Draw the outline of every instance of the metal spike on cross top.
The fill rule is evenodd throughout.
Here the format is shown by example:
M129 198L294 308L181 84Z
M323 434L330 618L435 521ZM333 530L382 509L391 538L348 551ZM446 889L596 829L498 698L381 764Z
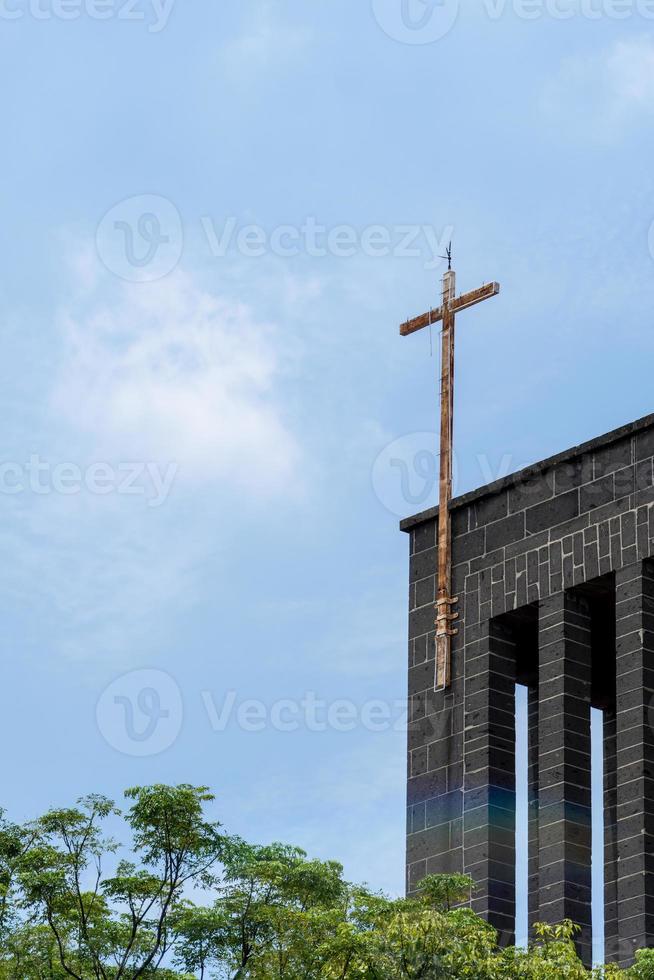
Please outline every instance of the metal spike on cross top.
M436 667L435 690L445 690L451 686L451 638L459 633L454 624L460 615L455 609L459 599L452 595L452 539L450 505L452 498L452 485L455 325L456 314L498 294L501 290L498 282L492 282L466 294L456 296L456 274L452 269L451 243L447 253L448 268L443 277L442 306L402 324L400 328L400 336L407 336L434 324L442 322L441 397L440 422L440 457L437 597L436 606Z

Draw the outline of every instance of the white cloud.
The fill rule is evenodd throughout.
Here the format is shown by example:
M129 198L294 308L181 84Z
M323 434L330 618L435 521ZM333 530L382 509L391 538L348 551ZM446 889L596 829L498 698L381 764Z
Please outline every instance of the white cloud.
M650 112L654 109L654 37L648 36L629 42L618 42L609 56L607 65L615 102L622 108L632 107Z
M265 0L255 7L243 34L225 43L221 50L221 64L228 74L242 82L251 81L274 69L284 67L303 53L312 40L312 34L307 28L281 23L279 5Z
M297 340L256 319L247 307L214 295L181 273L153 284L129 284L99 275L97 265L75 252L71 264L70 298L49 335L40 329L41 347L25 342L24 365L49 365L49 375L39 374L24 397L34 412L12 428L12 445L4 445L3 458L23 467L34 453L50 465L71 464L84 474L93 463L107 463L117 471L123 463L153 462L162 473L171 462L179 467L171 491L158 508L149 507L148 496L121 493L116 483L108 495L90 492L84 482L73 496L51 489L36 493L26 477L22 493L3 493L0 541L5 560L0 576L1 591L13 597L16 614L36 623L47 642L37 652L98 665L109 662L118 667L150 662L159 647L169 642L180 613L207 596L207 564L211 565L213 586L242 523L267 517L271 500L286 502L301 491L301 452L285 412L284 376L299 356ZM50 344L47 360L42 353L45 342Z
M48 642L37 651L48 659L57 654L69 660L101 666L108 661L119 669L148 661L169 630L166 610L182 613L199 593L200 583L195 565L205 557L204 538L175 520L175 514L158 512L156 520L146 519L145 507L131 498L64 497L54 494L12 505L4 497L5 517L0 528L0 545L7 558L0 572L2 592L13 597L16 608L29 611L29 617L37 620Z
M569 127L586 136L590 134L599 139L611 140L628 124L654 112L654 36L644 35L633 39L617 41L611 48L598 54L579 56L566 60L562 65L558 74L546 86L542 100L542 108L546 114L565 128Z
M224 487L259 497L294 486L298 478L299 448L286 420L278 391L284 366L275 328L256 321L246 306L230 303L199 288L188 276L179 273L153 284L121 284L109 299L86 298L60 315L64 351L52 396L52 409L61 421L93 440L95 452L123 459L152 460L178 464L180 485L220 481Z

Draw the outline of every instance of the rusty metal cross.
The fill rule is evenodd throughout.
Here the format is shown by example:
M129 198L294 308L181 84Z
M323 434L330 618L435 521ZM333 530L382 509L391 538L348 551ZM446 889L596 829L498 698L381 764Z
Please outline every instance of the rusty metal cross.
M454 610L459 598L452 596L452 544L451 521L453 434L455 323L456 314L498 294L500 290L499 284L494 282L456 298L456 274L450 267L443 277L442 305L401 325L400 335L407 336L436 323L442 322L441 409L440 436L440 459L437 598L436 605L436 690L448 689L451 683L451 637L458 632L453 625L460 615Z

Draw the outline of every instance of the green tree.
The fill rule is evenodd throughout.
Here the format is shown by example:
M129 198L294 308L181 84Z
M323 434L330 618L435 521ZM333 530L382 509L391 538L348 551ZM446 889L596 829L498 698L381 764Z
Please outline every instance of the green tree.
M28 912L30 920L46 926L55 942L59 964L67 976L80 980L139 980L161 967L172 943L171 922L187 884L209 884L211 867L220 859L222 840L218 825L205 821L203 807L212 797L205 788L157 786L128 790L125 796L133 803L125 818L132 835L130 848L133 860L115 860L111 874L107 869L118 850L117 844L102 831L107 818L120 815L112 801L100 796L88 796L74 808L52 810L25 829L30 844L19 859L16 873L19 883L21 904Z
M178 935L177 962L183 969L204 975L209 967L221 975L233 977L265 977L326 976L326 957L332 969L339 933L347 924L349 889L342 876L342 867L336 863L311 860L299 849L277 844L266 847L253 846L232 838L223 850L222 874L213 881L218 896L212 908L186 907L177 922Z
M642 951L630 971L609 967L593 974L584 968L574 947L575 927L570 923L539 927L529 949L500 949L495 930L468 907L474 883L462 874L426 877L417 896L395 900L348 883L338 862L311 860L303 850L281 844L257 846L227 835L204 814L213 797L206 788L185 785L135 788L127 791L128 808L124 813L103 796L88 796L72 808L52 810L26 826L13 826L0 814L0 980L214 980L493 980L654 980L654 951ZM121 821L129 839L119 845L106 830Z

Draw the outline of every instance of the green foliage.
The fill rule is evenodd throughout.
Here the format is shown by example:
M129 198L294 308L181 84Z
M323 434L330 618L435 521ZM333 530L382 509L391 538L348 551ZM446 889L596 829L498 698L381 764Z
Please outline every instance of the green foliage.
M467 876L459 874L452 874L448 875L432 875L423 879L420 885L420 894L430 906L441 911L449 911L455 905L469 901L474 887L472 880Z
M123 813L107 798L90 795L72 808L52 810L25 827L10 825L0 813L0 980L211 980L451 980L583 980L654 980L654 951L643 951L630 971L608 967L591 975L577 957L573 924L538 926L530 949L500 949L495 931L469 908L474 882L460 874L425 878L416 897L392 899L346 882L338 862L311 860L303 850L280 844L261 847L226 835L204 813L213 798L206 788L185 785L136 788L127 791L128 809ZM123 846L106 833L107 824L122 825L130 837Z
M654 950L642 950L637 952L636 957L636 963L629 973L629 977L639 980L654 980Z
M81 799L76 807L52 810L24 828L9 830L4 841L0 837L1 863L8 869L7 930L1 960L5 976L20 978L68 976L77 980L115 980L145 978L161 972L173 941L171 922L187 885L208 883L211 869L220 858L221 838L217 825L205 821L203 809L211 797L204 788L156 786L128 791L126 797L134 803L124 818L132 833L129 861L118 856L119 847L103 830L106 821L121 815L112 801L98 795Z

